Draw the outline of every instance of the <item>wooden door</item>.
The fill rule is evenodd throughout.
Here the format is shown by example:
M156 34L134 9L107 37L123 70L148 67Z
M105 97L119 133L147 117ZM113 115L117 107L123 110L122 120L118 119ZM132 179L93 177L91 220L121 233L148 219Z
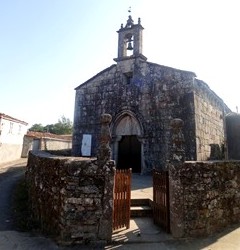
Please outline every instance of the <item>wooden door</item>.
M130 226L130 214L131 192L131 169L123 169L121 170L116 170L115 174L114 191L113 222L113 230L115 230L126 227L128 229Z
M169 184L168 171L158 171L154 170L153 173L153 217L154 223L158 225L163 228L166 232L170 233L170 218L169 197Z

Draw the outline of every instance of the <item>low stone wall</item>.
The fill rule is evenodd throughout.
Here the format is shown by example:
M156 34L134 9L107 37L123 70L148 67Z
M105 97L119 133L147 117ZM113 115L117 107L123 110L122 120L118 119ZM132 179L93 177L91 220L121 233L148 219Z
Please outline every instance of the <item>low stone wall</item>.
M35 138L33 136L25 135L24 138L22 149L21 157L23 158L27 158L30 150L60 150L71 149L72 147L72 143L71 138L67 139L62 136L63 137L62 139L60 135L54 135L60 137L61 138L53 138L49 137Z
M42 138L41 145L41 150L54 150L67 149L71 149L72 147L72 141L70 140L59 139L51 138Z
M36 152L30 151L27 166L26 179L28 183L30 201L34 218L40 223L42 231L47 233L57 238L59 242L63 244L84 243L104 243L111 240L112 230L113 191L114 177L114 161L108 161L103 166L99 167L96 160L81 158L55 156L45 152L40 151Z
M174 237L194 237L208 235L221 230L227 226L235 223L240 222L240 161L212 161L208 162L188 162L169 165L170 210L171 230Z

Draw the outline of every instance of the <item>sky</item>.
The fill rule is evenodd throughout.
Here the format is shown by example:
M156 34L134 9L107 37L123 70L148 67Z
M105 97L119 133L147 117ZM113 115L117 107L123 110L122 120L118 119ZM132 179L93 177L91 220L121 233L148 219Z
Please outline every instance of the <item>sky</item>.
M237 111L236 107L240 107L239 81L238 77L240 54L240 37L239 32L240 20L238 0L104 0L0 0L0 112L29 123L29 127L37 123L44 125L56 123L63 116L73 121L75 94L75 88L99 72L115 63L112 59L117 57L118 35L116 31L120 29L121 23L125 25L129 15L128 10L131 5L132 17L136 24L139 16L143 29L143 55L147 57L148 61L183 70L195 72L198 78L206 82L209 86L228 106L233 111Z

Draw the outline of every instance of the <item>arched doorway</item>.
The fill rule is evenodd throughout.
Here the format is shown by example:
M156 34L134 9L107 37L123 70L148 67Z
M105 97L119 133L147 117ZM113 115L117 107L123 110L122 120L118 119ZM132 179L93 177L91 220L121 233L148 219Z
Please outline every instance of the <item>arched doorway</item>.
M120 169L125 169L132 168L132 173L141 173L143 165L142 145L141 141L142 133L142 129L140 123L132 112L128 111L119 115L115 120L113 124L112 130L113 140L113 158L116 162L117 168Z
M118 160L117 167L120 169L125 169L132 168L132 172L135 173L140 173L141 171L141 144L138 140L136 135L129 135L125 136L122 136L122 138L120 142L119 141L118 154Z

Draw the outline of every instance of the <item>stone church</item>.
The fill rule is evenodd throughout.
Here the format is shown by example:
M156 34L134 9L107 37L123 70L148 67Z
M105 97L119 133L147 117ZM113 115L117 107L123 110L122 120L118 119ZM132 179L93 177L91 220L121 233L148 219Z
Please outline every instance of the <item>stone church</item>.
M114 59L116 63L100 72L76 88L73 141L72 156L96 156L100 126L99 122L101 114L108 113L112 116L111 128L112 139L111 143L112 155L119 169L132 168L133 172L145 174L149 173L153 168L160 169L164 167L170 155L171 132L170 123L173 118L181 118L184 122L183 131L185 142L186 160L209 160L211 151L211 144L225 148L225 115L230 111L222 99L215 94L206 83L196 78L195 73L177 69L149 62L142 52L143 28L140 17L136 25L130 15L125 26L123 23L118 31L118 56Z

